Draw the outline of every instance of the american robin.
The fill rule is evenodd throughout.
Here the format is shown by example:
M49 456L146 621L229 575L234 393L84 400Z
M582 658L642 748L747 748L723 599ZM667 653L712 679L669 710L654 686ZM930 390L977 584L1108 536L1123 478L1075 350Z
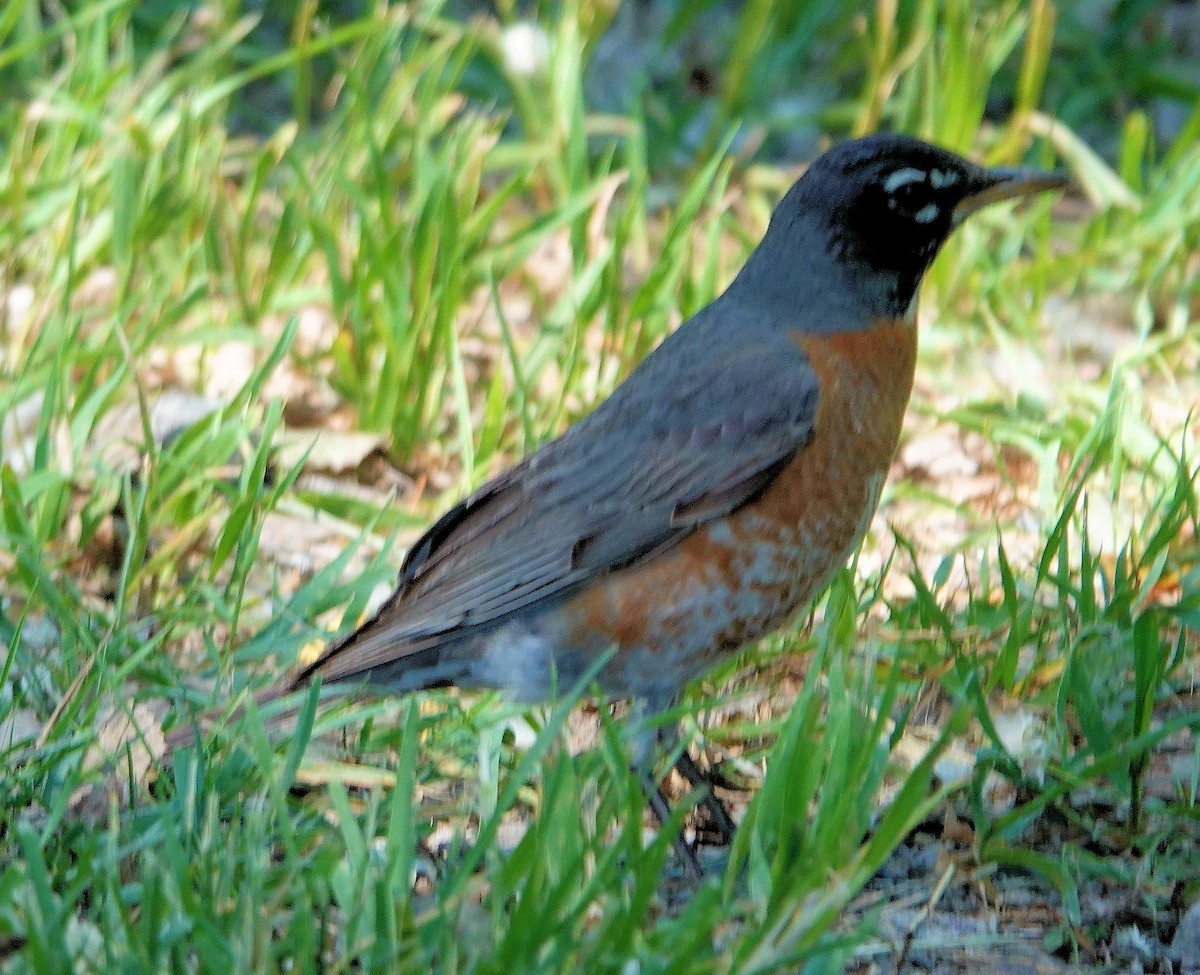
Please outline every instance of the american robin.
M555 685L568 687L608 650L613 653L597 679L607 695L638 698L649 712L663 708L713 662L776 628L814 599L859 543L871 518L896 448L913 380L917 343L915 308L919 282L945 240L964 217L987 203L1064 186L1064 176L1025 169L985 169L940 148L904 136L878 135L838 144L816 160L777 205L763 239L726 291L662 342L594 412L447 511L408 552L394 592L375 615L278 686L281 693L320 678L323 683L361 682L395 693L447 685L500 688L523 700L544 699Z

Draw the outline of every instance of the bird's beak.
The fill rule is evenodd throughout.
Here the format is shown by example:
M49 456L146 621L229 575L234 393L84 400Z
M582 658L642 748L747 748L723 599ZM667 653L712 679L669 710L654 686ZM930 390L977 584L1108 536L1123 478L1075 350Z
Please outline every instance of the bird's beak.
M1050 190L1063 188L1071 183L1070 175L1060 171L1045 171L1027 168L1011 167L998 167L984 171L980 188L963 198L953 209L953 219L956 224L978 210L993 203L1014 198L1027 196Z

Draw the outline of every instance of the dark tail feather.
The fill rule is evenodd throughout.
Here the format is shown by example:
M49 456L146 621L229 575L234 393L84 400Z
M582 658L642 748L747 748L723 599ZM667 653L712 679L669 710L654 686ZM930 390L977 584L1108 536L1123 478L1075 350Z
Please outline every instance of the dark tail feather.
M360 638L378 619L377 615L334 642L325 647L317 657L281 682L285 688L285 693L297 690L308 685L319 673L324 681L329 682L329 665L337 658L353 653L353 648ZM340 682L350 678L350 674L336 679L332 682Z
M288 691L300 689L319 677L323 684L364 684L386 693L401 693L450 685L470 683L471 655L463 652L470 644L470 639L442 634L413 638L389 618L389 605L385 604L376 615L340 639L332 643L312 662L299 669L285 684Z

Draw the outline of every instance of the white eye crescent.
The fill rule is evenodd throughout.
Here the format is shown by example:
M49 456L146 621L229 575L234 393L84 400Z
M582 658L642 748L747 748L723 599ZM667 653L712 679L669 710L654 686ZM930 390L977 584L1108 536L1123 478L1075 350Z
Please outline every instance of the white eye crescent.
M927 204L919 210L913 215L913 219L919 223L929 223L936 219L940 211L939 205L932 202Z
M922 170L910 167L906 167L892 172L883 183L885 192L892 193L901 187L914 182L923 182L927 177L927 173Z
M930 181L933 188L938 189L953 185L959 181L959 174L951 170L944 171L935 169L930 172Z

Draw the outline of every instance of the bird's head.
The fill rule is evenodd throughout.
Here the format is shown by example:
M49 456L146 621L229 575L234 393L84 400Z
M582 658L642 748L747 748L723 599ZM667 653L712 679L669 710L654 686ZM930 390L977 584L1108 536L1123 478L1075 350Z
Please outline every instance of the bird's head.
M837 144L817 159L778 204L761 249L774 256L773 264L786 264L789 251L813 262L808 272L802 265L785 275L794 280L826 272L829 258L854 282L875 313L897 315L909 309L921 279L949 235L967 215L990 203L1062 187L1070 181L1064 174L1021 168L984 168L946 150L909 137L881 134Z

